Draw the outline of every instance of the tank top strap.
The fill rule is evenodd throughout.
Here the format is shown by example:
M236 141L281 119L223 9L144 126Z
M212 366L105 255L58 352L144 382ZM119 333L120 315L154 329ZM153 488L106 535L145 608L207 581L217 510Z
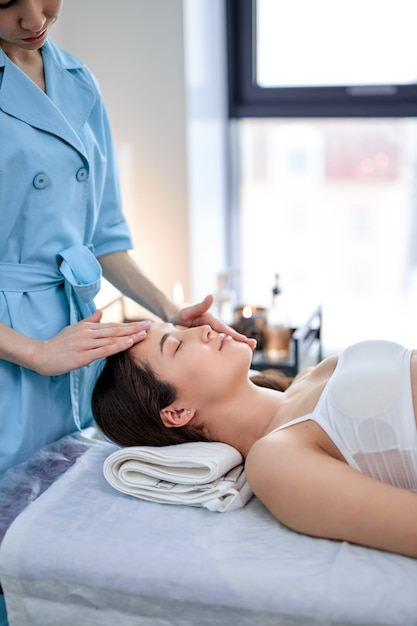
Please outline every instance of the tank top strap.
M286 428L309 420L312 419L312 414L309 414L302 416L288 422L272 430L269 434L282 430Z

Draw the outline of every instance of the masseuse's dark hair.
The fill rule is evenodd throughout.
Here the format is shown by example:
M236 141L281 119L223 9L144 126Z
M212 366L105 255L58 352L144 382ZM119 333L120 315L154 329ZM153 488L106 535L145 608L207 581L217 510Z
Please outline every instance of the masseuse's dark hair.
M175 388L169 383L158 378L147 362L135 363L128 350L114 355L108 358L96 383L92 397L92 410L96 423L107 438L122 446L136 446L140 445L161 446L196 441L208 441L206 437L195 428L185 426L169 428L164 425L160 416L160 410L170 405L176 398ZM292 380L277 370L270 370L256 375L251 379L257 385L283 391L291 384Z
M159 379L147 363L136 363L132 358L129 351L123 351L108 358L96 382L92 396L92 409L94 418L99 428L109 439L122 446L131 446L144 445L159 446L170 445L192 441L207 441L207 438L196 430L188 427L179 427L169 428L164 425L160 416L160 410L170 405L175 399L175 390L172 385Z

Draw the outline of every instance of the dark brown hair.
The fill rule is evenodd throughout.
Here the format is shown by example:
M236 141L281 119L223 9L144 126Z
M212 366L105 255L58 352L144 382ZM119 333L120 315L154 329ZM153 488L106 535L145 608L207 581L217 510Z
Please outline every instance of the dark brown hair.
M159 412L174 402L176 395L174 387L169 383L158 378L146 362L138 363L133 360L129 350L113 355L107 359L95 385L92 396L92 408L94 419L104 435L117 444L124 446L137 446L141 445L160 446L196 441L209 441L206 437L194 427L185 426L169 428L164 425ZM284 391L293 380L277 370L267 370L250 378L256 385Z
M138 364L131 357L129 351L123 351L108 358L96 382L92 396L92 409L94 418L99 428L109 439L122 446L134 446L141 445L162 446L194 441L208 441L205 437L195 429L186 426L169 428L164 425L160 416L160 410L170 405L175 399L176 393L172 385L158 378L147 363Z
M279 370L270 368L262 371L252 376L251 377L251 381L257 385L257 386L270 388L279 391L284 391L292 384L293 378L289 377L283 372Z

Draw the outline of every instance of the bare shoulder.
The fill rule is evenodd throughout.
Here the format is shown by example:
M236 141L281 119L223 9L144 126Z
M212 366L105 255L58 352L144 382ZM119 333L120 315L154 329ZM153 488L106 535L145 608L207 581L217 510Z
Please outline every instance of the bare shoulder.
M286 475L288 470L295 471L306 454L309 455L311 444L305 442L297 433L298 425L276 432L261 438L251 448L247 456L245 466L246 475L255 493L264 491L268 488L269 484L273 485L274 493L278 490L287 488L288 482Z
M288 448L289 438L285 436L285 430L280 432L274 433L263 437L257 441L251 448L247 456L245 466L247 474L253 474L254 478L260 472L273 461L274 466L284 461L286 455L290 453Z
M287 497L295 480L302 481L303 477L299 475L300 463L304 464L306 455L309 456L310 446L294 433L296 426L266 436L260 439L252 446L246 459L245 468L246 476L252 490L279 520L283 521L282 502L289 502Z
M293 530L312 536L346 541L410 556L417 558L417 494L385 484L363 474L299 437L294 436L286 429L259 440L251 449L247 458L246 475L253 492L279 521Z

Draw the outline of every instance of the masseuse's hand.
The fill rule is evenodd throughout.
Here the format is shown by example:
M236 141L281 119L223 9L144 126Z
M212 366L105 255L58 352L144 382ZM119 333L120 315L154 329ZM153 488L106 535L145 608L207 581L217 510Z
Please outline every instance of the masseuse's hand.
M200 303L183 308L169 320L172 324L188 327L193 327L206 324L210 325L213 330L225 333L229 335L234 339L246 343L254 350L256 346L256 340L239 333L235 330L217 319L208 311L213 302L213 298L210 294Z
M144 338L150 326L150 322L112 323L101 323L102 311L96 311L93 315L73 325L66 327L57 335L45 341L34 341L33 356L34 363L32 369L43 375L59 375L89 364L95 360L106 357L127 349Z

